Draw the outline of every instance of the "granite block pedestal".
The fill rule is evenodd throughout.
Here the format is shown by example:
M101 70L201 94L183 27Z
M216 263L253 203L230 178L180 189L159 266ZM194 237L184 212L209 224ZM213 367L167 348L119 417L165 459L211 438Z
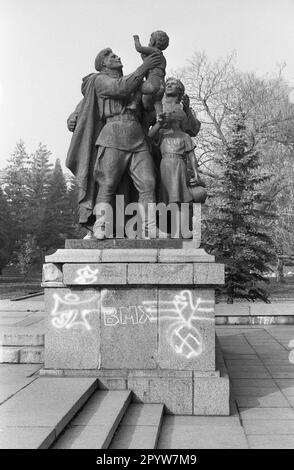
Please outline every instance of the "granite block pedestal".
M48 317L45 341L45 364L41 374L46 375L81 376L98 377L101 388L133 390L136 400L146 403L164 403L168 412L176 414L199 415L229 415L229 381L221 354L215 343L215 286L224 282L224 266L215 262L214 258L198 248L193 240L114 240L67 240L65 249L46 257L43 273L43 285L45 289L45 306Z

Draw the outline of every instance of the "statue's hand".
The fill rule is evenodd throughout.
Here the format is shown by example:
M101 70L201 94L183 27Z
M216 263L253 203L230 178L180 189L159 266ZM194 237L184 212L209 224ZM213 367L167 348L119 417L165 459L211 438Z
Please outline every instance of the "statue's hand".
M72 113L69 117L67 121L67 125L68 129L70 132L74 132L77 123L78 115L77 113Z
M147 71L148 70L153 69L160 65L161 61L161 56L160 52L155 52L151 54L152 55L146 57L143 64Z
M186 112L189 110L190 106L190 99L188 95L187 94L183 95L183 96L181 101L183 106L183 110Z

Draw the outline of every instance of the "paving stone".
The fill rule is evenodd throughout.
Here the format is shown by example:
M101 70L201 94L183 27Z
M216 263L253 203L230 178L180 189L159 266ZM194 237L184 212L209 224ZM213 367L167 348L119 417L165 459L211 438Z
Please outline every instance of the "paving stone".
M235 396L244 397L255 397L272 396L272 395L276 396L280 396L281 394L278 387L277 386L273 387L253 387L255 386L247 387L242 385L240 386L234 384L232 388L233 392Z
M47 448L53 443L55 436L55 432L49 427L9 427L1 425L0 432L0 449L38 449Z
M191 427L179 426L174 428L163 424L157 448L162 449L226 449L244 449L248 448L245 436L241 426L238 428L228 428L228 426L203 426Z
M237 317L245 316L249 316L249 305L245 305L234 303L235 304L220 303L215 305L215 309L216 315L219 316L239 316Z
M237 317L239 316L228 316L227 319L227 324L230 325L246 325L250 324L250 317L243 316Z
M284 303L279 303L281 302L277 303L266 304L262 303L254 303L250 304L250 314L253 315L259 315L276 316L280 316L280 315L284 316L293 315L293 306L290 302Z
M17 380L21 378L30 377L34 375L40 369L40 365L18 364L1 364L0 369L0 379L1 383L11 383L11 381Z
M46 332L45 357L45 368L68 369L99 369L100 361L100 292L96 289L87 288L83 290L66 288L60 289L51 289L45 289L45 301L48 314Z
M294 396L294 379L281 379L277 378L276 381L282 392L286 394L288 396Z
M274 436L268 435L258 435L254 436L248 436L249 448L252 449L292 449L293 451L294 445L294 435L292 436L278 435Z
M174 369L179 370L188 369L198 371L204 371L215 370L215 336L214 313L214 291L210 289L199 289L183 290L172 288L174 289L159 289L159 356L158 363L160 368L165 369Z
M265 378L271 378L271 376L267 370L262 366L255 366L249 367L251 366L244 367L244 368L240 366L235 367L230 365L229 370L229 374L232 379L243 378L256 378L260 379Z
M214 285L212 284L223 285L224 283L224 265L216 263L194 263L194 283L198 285Z
M241 361L245 362L247 364L255 363L257 362L261 364L262 364L262 362L259 357L254 354L241 355L237 354L230 354L226 356L226 363L232 363Z
M272 393L268 395L254 396L247 396L234 394L234 398L236 401L239 407L246 407L254 408L259 407L263 408L266 407L289 408L290 406L289 402L285 398L281 393Z
M222 342L222 350L225 355L232 354L237 355L243 355L254 354L255 352L254 350L249 344L245 345L235 345L237 346L231 345L224 345Z
M263 366L263 364L260 359L256 356L249 360L241 359L237 359L237 358L233 360L231 359L226 359L226 364L229 369L232 367L233 368L240 367L244 367L242 368L249 366L247 367L256 366Z
M269 371L271 375L275 378L293 378L294 380L294 366L292 365L286 366L280 365L276 367L272 366L268 366Z
M158 249L114 249L116 250L110 249L102 250L102 263L115 262L139 262L143 263L148 262L156 263L158 255ZM175 250L166 250L170 252Z
M128 265L128 284L152 284L150 285L167 284L179 285L186 284L193 284L193 264L183 264L179 263L175 264L167 263L156 263L152 264L134 263Z
M227 317L221 316L216 316L215 319L215 324L218 325L223 325L227 324Z
M69 285L101 285L126 284L127 276L127 265L123 263L102 263L76 264L72 263L72 264L65 263L63 266L64 284Z
M30 378L18 377L20 378L13 377L12 379L8 380L7 381L7 376L3 381L1 378L0 397L0 405L9 398L16 394L16 393L29 384L35 380L36 380L36 376L35 378Z
M128 388L134 392L136 401L147 403L154 403L165 404L166 410L168 413L188 415L192 415L192 379L186 378L187 379L150 378L150 379L138 377L130 377L128 380Z
M101 368L106 369L151 369L156 367L157 355L157 290L149 288L130 288L126 290L122 289L109 289L103 298L101 316Z
M260 420L269 420L273 419L294 420L294 410L287 408L274 408L270 407L266 408L255 408L245 409L240 407L239 410L241 418L244 421L249 419Z
M231 381L233 385L234 388L236 384L238 386L248 387L252 387L252 386L264 388L263 387L273 388L276 385L274 380L271 378L267 379L251 378L231 378Z
M290 420L277 418L264 420L258 420L253 418L253 419L244 420L243 425L245 432L247 436L252 435L294 435L294 420Z

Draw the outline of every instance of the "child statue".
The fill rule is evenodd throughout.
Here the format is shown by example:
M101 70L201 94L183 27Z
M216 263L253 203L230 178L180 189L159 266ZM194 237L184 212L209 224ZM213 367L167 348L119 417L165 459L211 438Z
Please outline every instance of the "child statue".
M152 33L150 38L149 45L146 47L142 46L138 35L133 35L136 50L141 54L143 60L150 55L154 53L160 54L161 58L160 64L155 68L149 71L145 82L143 82L141 90L143 94L142 100L145 108L151 111L153 103L157 117L162 113L162 106L161 101L165 91L165 84L164 80L166 72L166 60L162 52L164 50L169 46L169 36L164 32L159 30Z
M186 115L183 110L176 109L172 112L160 116L155 125L149 130L149 137L159 146L162 158L160 166L161 188L161 194L163 202L167 204L174 202L179 203L188 202L192 202L193 198L190 186L200 185L204 185L199 176L198 165L194 152L195 146L190 136L182 130L182 125L186 118ZM189 159L193 174L195 174L187 185L187 159Z

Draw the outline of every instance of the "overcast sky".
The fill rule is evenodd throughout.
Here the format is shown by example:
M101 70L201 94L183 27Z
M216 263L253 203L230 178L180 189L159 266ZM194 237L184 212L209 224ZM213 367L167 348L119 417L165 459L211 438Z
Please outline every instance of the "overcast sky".
M223 57L235 49L237 56L237 66L244 71L254 71L260 75L273 73L279 64L286 61L285 78L294 86L294 0L52 0L0 0L0 170L4 166L18 139L23 138L29 152L34 151L40 141L52 151L54 159L59 157L64 164L71 134L66 130L66 118L80 99L81 78L94 70L93 63L98 50L110 46L121 56L125 73L131 73L141 62L141 58L134 48L132 34L139 34L143 45L147 44L151 32L158 29L164 29L170 36L170 44L165 53L170 70L185 66L195 51L205 50L211 59Z

